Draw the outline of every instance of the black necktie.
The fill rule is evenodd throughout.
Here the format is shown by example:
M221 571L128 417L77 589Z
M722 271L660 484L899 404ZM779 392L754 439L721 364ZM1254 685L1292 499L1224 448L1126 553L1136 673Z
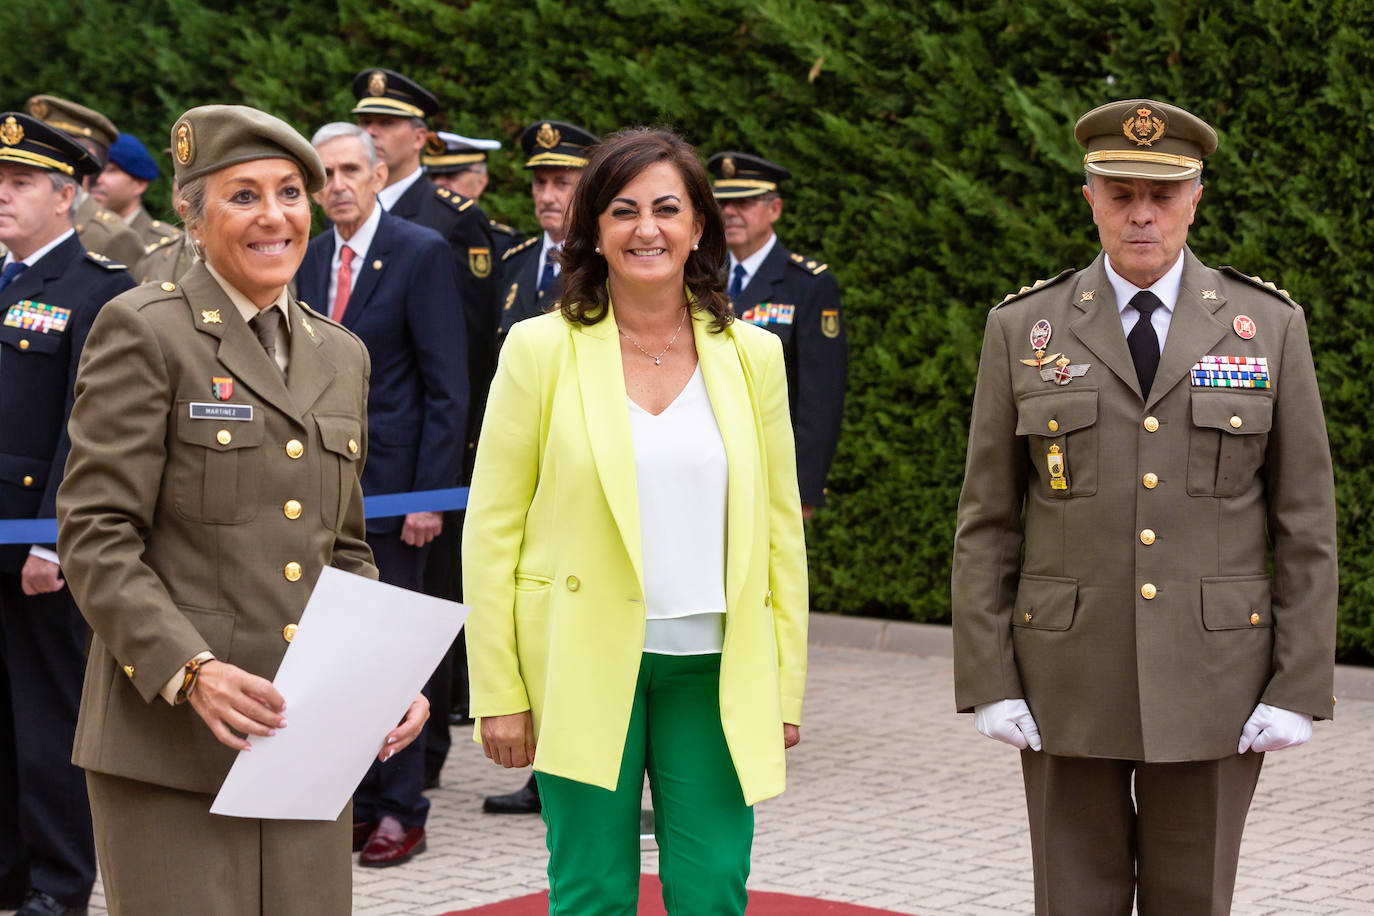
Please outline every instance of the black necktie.
M4 267L0 274L0 291L3 291L20 274L29 266L21 261L14 261Z
M1155 309L1162 306L1162 302L1150 291L1142 290L1133 297L1130 304L1139 314L1139 318L1127 338L1128 347L1132 356L1143 397L1148 398L1160 359L1160 347L1159 340L1151 321L1151 315Z
M736 265L728 290L728 297L733 301L738 299L742 291L746 270L742 263Z

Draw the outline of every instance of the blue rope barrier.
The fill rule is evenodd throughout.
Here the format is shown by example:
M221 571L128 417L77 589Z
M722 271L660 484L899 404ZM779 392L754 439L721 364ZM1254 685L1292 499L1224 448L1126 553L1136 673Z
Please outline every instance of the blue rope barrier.
M417 512L448 511L467 508L468 487L456 487L405 493L373 495L364 499L364 510L367 518L378 518L404 515ZM57 523L55 519L16 519L0 521L0 545L15 544L26 545L55 543L57 536Z

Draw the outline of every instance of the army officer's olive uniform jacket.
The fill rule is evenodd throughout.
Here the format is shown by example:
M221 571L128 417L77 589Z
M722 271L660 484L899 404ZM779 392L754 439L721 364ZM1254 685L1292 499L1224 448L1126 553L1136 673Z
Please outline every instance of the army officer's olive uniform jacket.
M1242 727L1258 701L1319 718L1331 716L1337 580L1334 501L1330 455L1302 310L1285 296L1229 269L1211 270L1186 251L1181 286L1152 391L1143 399L1102 255L1086 270L1065 274L994 309L988 320L974 405L954 556L953 593L957 705L961 711L1004 698L1026 698L1050 754L1169 762L1234 755ZM1191 370L1207 354L1267 359L1268 387L1206 387L1194 384ZM1062 385L1021 362L1034 356L1030 330L1042 318L1052 325L1046 367L1057 352L1088 371ZM1050 453L1057 447L1066 488L1052 486ZM1234 330L1238 315L1254 322L1251 340Z
M146 284L108 302L91 330L78 373L67 474L58 493L59 547L65 577L93 631L73 758L86 769L198 793L216 792L234 757L189 705L169 706L157 691L201 650L271 680L309 595L325 565L377 578L366 543L359 473L366 451L367 352L352 333L291 301L288 385L205 265L197 263L179 284Z

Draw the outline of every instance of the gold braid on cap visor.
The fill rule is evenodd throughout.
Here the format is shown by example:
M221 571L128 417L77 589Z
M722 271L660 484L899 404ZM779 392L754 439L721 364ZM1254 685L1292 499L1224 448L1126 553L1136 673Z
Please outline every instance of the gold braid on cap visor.
M568 168L585 168L589 163L588 159L571 155L551 153L540 153L530 158L525 164L525 168L540 166L552 166Z
M485 160L485 154L480 152L433 156L422 156L423 165L437 166L475 164Z
M1085 165L1097 162L1131 161L1170 165L1182 168L1203 170L1203 160L1179 155L1138 150L1099 150L1087 153L1084 158Z
M379 108L391 109L397 112L398 116L407 116L425 118L424 111L418 107L396 99L380 97L360 98L352 113L381 113L372 110Z
M752 196L777 190L777 183L768 181L745 179L724 179L713 183L712 189L715 196L720 197L735 197Z
M74 176L74 169L71 165L44 155L27 150L15 148L0 149L0 160L11 161L43 169L59 171L69 176Z

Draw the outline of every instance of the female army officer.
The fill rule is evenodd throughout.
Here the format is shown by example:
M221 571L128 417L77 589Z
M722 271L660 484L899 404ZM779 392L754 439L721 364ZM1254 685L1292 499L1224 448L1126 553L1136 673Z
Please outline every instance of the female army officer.
M245 738L287 727L286 701L271 683L319 573L327 565L376 579L377 573L365 541L359 472L365 455L368 354L357 337L295 301L286 287L304 256L310 223L308 195L324 184L323 164L308 142L282 121L242 106L205 106L185 112L171 130L180 213L202 258L177 283L147 284L107 303L91 331L79 372L70 424L72 450L58 498L61 565L93 633L73 757L86 770L99 860L110 914L339 914L351 910L350 811L334 822L262 821L210 815L211 800ZM381 746L383 759L411 742L427 716L427 703L419 697Z

